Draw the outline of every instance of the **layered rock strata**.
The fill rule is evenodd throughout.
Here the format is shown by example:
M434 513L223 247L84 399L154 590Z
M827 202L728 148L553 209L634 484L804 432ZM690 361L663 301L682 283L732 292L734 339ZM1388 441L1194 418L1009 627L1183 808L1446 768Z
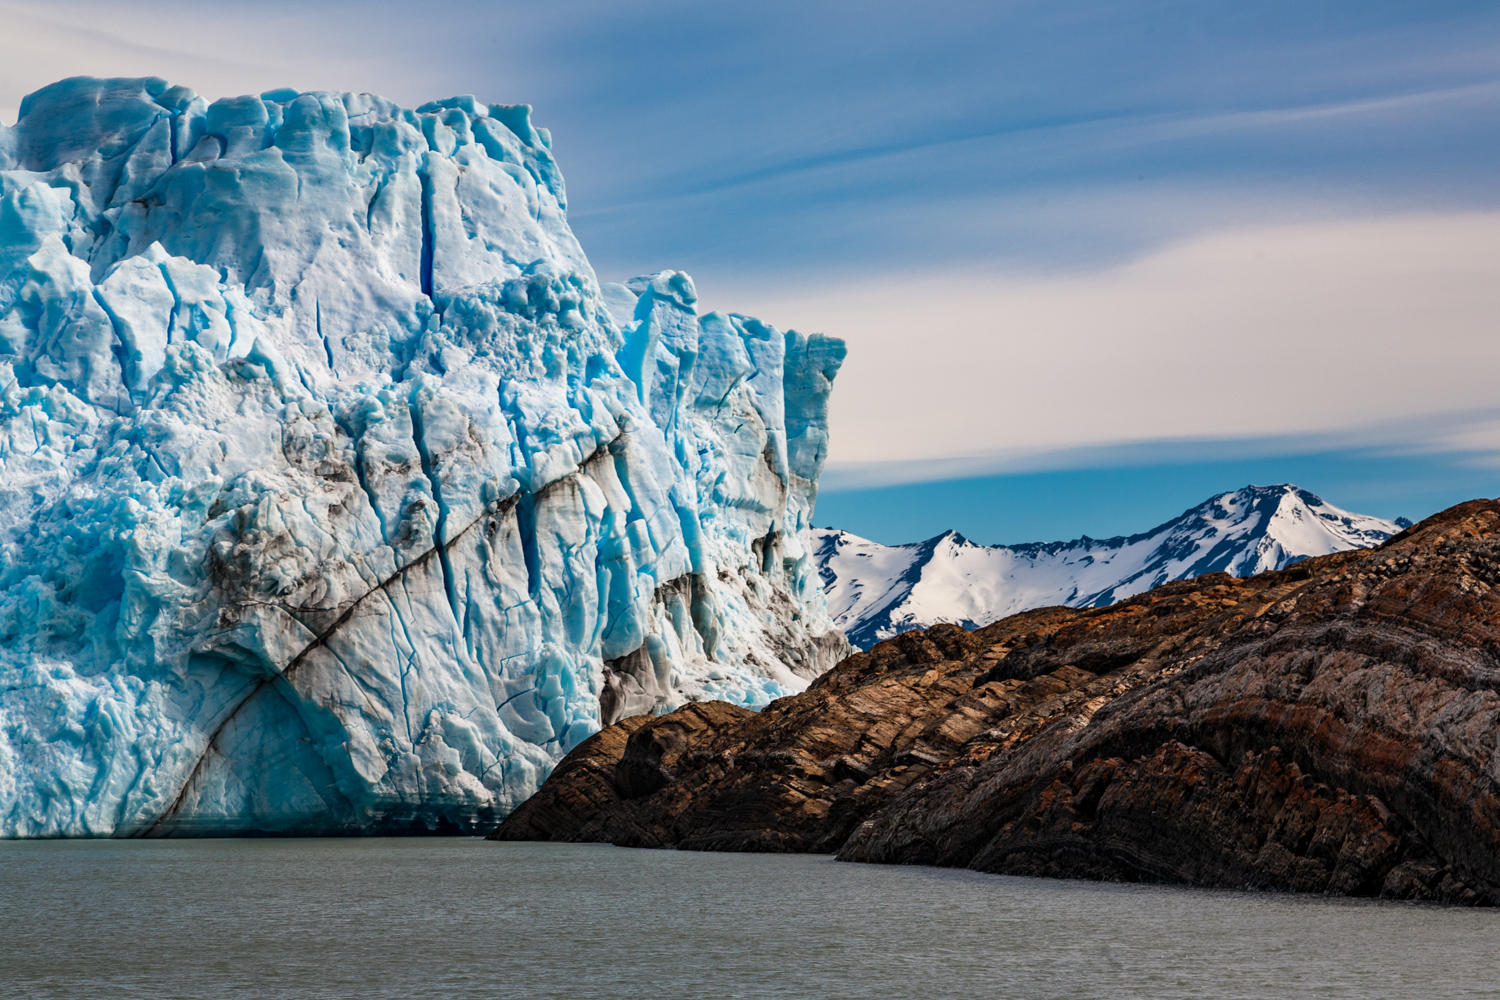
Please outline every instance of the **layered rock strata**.
M897 636L847 660L803 692L750 715L722 705L693 705L661 718L627 720L578 747L546 785L492 834L499 839L594 840L628 845L730 850L836 851L841 860L967 867L987 872L1273 889L1489 904L1500 898L1500 552L1500 501L1470 501L1435 516L1372 550L1335 554L1243 580L1219 573L1161 587L1106 608L1033 610L970 633L948 625Z

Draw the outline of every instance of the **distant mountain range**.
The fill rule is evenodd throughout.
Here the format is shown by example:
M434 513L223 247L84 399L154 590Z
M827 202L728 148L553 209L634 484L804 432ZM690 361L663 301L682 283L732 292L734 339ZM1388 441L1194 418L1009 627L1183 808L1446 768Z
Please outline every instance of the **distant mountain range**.
M1281 568L1307 557L1377 545L1411 524L1404 518L1389 520L1347 512L1294 485L1251 486L1218 495L1149 531L1126 537L983 547L951 530L923 542L889 547L834 528L812 528L812 540L831 615L855 646L863 649L900 632L949 621L972 629L1030 608L1058 605L1078 607L1105 606L1163 583L1221 570L1239 578Z

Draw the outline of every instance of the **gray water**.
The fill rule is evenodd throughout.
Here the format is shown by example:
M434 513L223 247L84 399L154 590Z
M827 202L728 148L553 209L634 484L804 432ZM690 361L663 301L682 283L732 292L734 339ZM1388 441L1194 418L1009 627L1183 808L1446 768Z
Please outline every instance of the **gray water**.
M839 864L826 857L712 854L452 839L0 842L0 996L79 998L319 997L690 998L771 997L931 998L1420 997L1500 996L1500 912L1365 901L1009 878L955 871Z

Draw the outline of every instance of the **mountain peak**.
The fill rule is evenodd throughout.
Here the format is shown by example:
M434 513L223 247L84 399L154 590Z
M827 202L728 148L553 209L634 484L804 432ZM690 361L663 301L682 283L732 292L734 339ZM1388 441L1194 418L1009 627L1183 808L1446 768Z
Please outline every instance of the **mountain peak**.
M814 546L831 613L855 645L863 648L899 632L944 622L978 626L1027 609L1051 605L1103 606L1167 582L1219 571L1242 577L1280 568L1307 557L1377 545L1411 524L1403 519L1391 521L1345 511L1293 483L1249 485L1211 497L1176 517L1141 534L1097 540L1085 536L1070 542L980 546L949 530L919 545L886 546L834 529L813 529ZM938 545L949 538L958 544Z

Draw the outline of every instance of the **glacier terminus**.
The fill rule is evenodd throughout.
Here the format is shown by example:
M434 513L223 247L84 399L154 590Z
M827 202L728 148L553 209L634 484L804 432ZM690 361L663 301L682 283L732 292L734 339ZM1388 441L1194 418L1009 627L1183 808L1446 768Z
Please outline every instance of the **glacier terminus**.
M845 352L838 339L782 331L750 317L697 312L693 281L673 270L601 286L566 221L566 194L546 130L532 126L529 109L457 98L408 109L371 95L285 90L212 102L162 80L70 78L27 97L16 126L0 129L0 837L368 833L485 829L533 792L561 756L604 723L712 697L755 708L800 689L849 650L827 613L807 529L827 446L827 398Z

